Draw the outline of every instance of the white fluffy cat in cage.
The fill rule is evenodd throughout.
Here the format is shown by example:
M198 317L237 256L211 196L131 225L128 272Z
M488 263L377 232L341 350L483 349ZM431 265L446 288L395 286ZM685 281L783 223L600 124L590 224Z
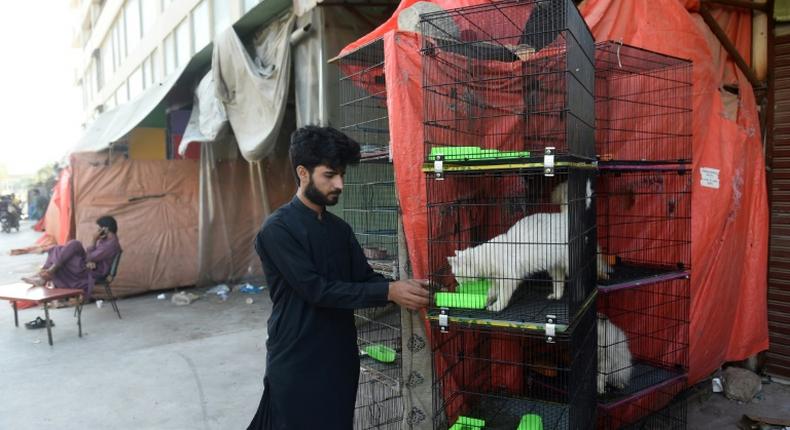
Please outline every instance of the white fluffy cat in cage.
M631 353L628 344L628 339L624 331L611 322L606 315L598 313L597 335L598 345L598 365L597 390L599 394L605 394L607 385L620 390L624 389L628 383L633 370Z
M568 272L569 258L567 239L568 235L568 183L563 181L552 192L552 203L561 205L561 213L538 213L524 217L513 225L508 231L486 242L475 247L455 251L455 255L448 257L452 272L458 280L484 278L492 279L493 285L489 290L487 309L498 312L505 309L523 277L546 270L553 281L553 291L547 298L560 300L564 293L564 282ZM606 279L612 270L599 251L597 265L599 278ZM586 209L590 210L592 203L592 186L589 179L586 185Z

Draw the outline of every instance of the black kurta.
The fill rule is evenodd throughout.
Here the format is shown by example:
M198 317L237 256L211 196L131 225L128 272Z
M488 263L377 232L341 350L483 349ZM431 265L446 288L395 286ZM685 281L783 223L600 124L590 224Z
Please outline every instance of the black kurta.
M268 322L267 359L263 396L258 410L248 429L305 430L311 429L352 430L354 409L359 373L359 356L353 309L387 305L388 281L370 268L350 226L337 216L325 211L320 218L295 196L291 202L280 208L268 218L256 238L255 247L262 262L273 304L272 314Z

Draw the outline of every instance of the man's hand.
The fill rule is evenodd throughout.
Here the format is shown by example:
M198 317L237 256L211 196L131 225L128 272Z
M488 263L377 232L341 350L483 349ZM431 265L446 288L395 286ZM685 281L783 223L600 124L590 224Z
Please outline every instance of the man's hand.
M92 270L96 269L96 263L94 262L88 261L86 264L86 268L90 270Z
M410 310L415 310L426 307L429 303L428 280L421 280L407 279L409 280L396 281L389 284L388 300L397 304Z

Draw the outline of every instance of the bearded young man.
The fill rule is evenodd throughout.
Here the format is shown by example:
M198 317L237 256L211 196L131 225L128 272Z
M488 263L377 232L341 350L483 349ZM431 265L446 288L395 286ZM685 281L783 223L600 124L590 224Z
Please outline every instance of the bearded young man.
M391 301L412 310L428 306L427 282L414 280L391 282L371 269L350 226L340 218L326 211L326 207L336 204L342 191L346 167L360 160L360 145L339 131L328 127L305 126L292 133L289 154L299 187L294 198L270 216L257 236L255 247L263 265L273 305L272 313L268 322L267 359L263 395L257 412L248 430L312 429L352 430L359 371L359 356L353 309L384 306Z

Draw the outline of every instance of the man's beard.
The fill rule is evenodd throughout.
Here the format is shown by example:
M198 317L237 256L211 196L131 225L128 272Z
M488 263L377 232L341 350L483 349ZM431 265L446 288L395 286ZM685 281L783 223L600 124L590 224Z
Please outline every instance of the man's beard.
M328 196L319 191L315 186L311 178L304 192L305 197L315 204L321 206L333 206L338 203L339 199L339 192L334 193L330 193Z

